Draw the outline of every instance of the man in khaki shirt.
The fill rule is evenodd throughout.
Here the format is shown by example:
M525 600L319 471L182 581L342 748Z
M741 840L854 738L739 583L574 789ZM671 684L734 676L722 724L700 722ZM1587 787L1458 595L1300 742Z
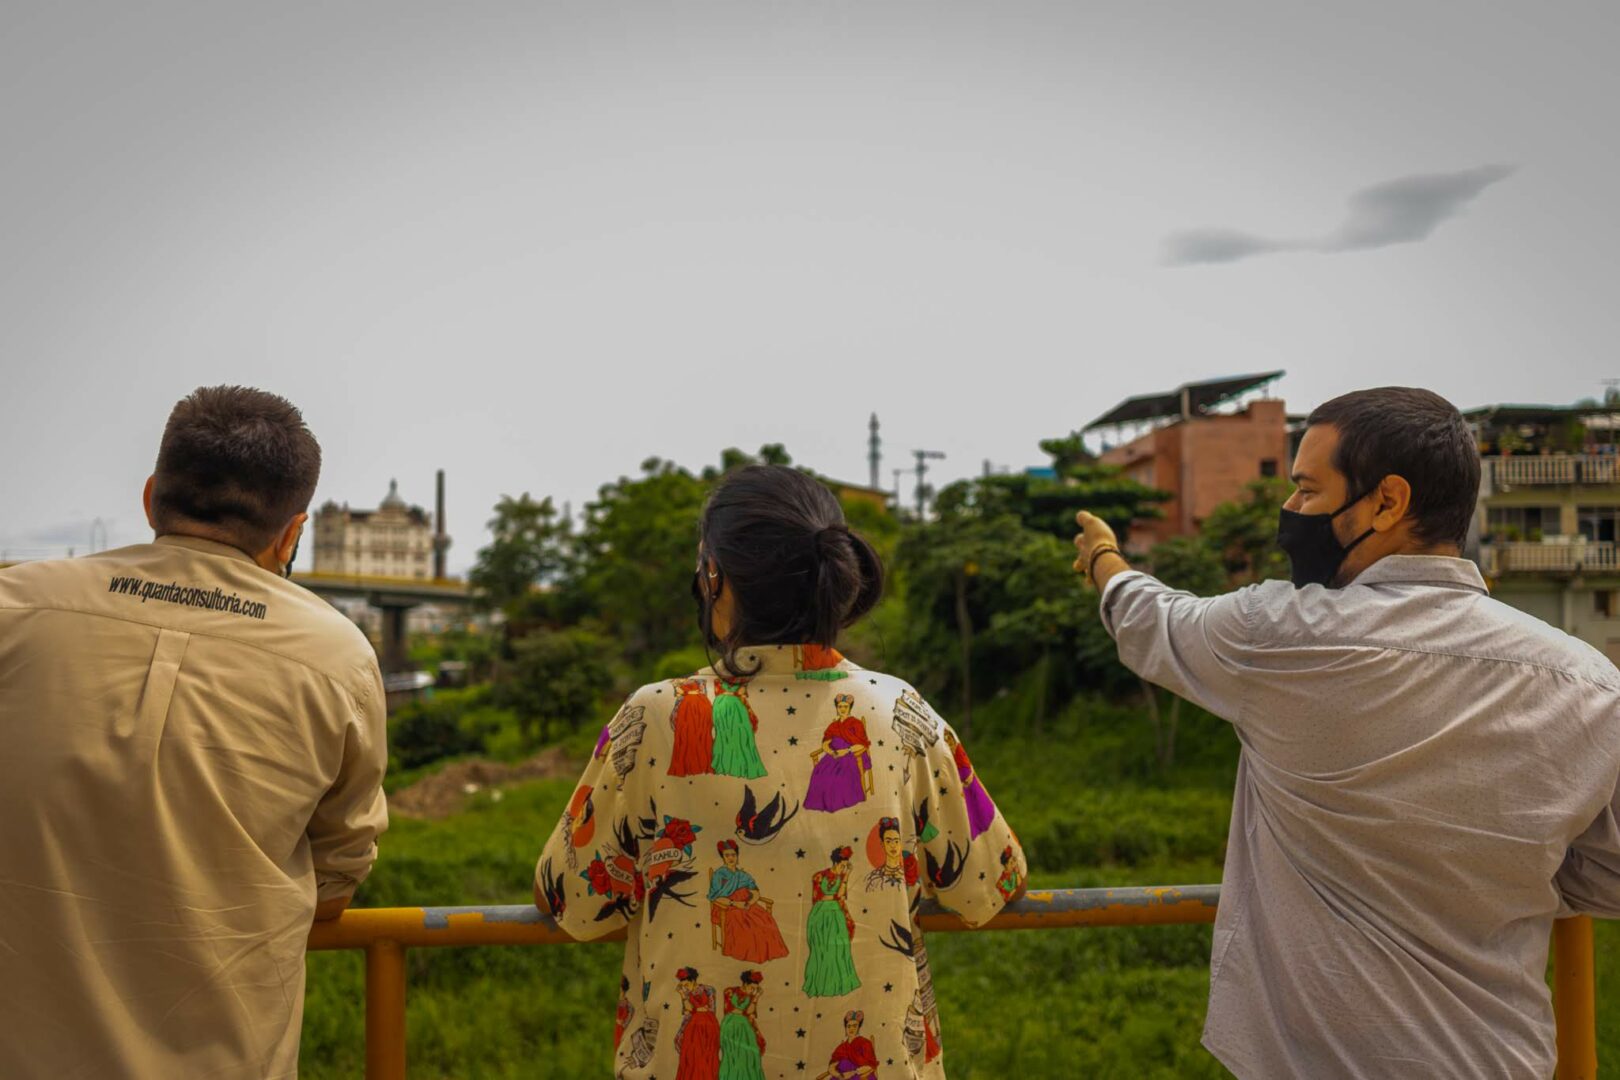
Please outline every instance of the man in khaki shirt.
M387 816L380 785L386 761L384 697L375 655L363 635L327 603L285 580L319 472L320 449L293 405L261 391L221 386L199 390L175 406L144 498L156 541L75 560L20 565L0 572L0 1078L295 1077L303 1001L305 944L312 919L337 916L369 869Z

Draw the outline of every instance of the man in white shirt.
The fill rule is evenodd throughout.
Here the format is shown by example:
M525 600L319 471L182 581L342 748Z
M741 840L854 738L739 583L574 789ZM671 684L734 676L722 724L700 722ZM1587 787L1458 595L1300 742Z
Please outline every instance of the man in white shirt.
M1573 910L1620 915L1620 834L1612 807L1620 774L1620 671L1592 647L1490 598L1476 566L1459 555L1477 499L1480 461L1472 434L1454 406L1426 390L1389 388L1345 394L1314 411L1300 447L1278 536L1293 565L1293 582L1267 582L1207 600L1175 591L1129 568L1108 525L1082 511L1077 565L1102 590L1102 615L1126 667L1231 721L1242 744L1221 900L1214 936L1204 1045L1239 1077L1551 1077L1556 1061L1553 1013L1544 978L1552 920Z

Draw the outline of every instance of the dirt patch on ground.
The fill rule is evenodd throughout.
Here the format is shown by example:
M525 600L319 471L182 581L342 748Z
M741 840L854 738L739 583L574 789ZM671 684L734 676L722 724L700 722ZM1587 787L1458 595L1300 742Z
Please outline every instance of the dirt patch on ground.
M390 795L388 800L389 810L410 817L436 819L446 817L461 810L469 797L480 792L530 780L578 776L581 766L554 746L524 761L511 764L478 760L453 762L438 772Z

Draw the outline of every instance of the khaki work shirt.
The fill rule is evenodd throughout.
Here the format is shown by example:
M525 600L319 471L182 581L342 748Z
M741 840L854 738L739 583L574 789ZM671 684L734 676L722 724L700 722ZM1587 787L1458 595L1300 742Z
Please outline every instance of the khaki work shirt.
M317 901L350 895L370 869L387 816L380 784L386 762L384 697L374 652L359 630L321 599L257 565L238 549L200 539L169 537L76 560L24 564L0 572L0 1078L258 1078L296 1076L303 1001L305 945Z
M1128 668L1230 720L1242 745L1213 951L1204 1044L1239 1078L1548 1078L1556 1058L1553 1015L1545 974L1553 919L1571 909L1607 914L1620 909L1620 837L1611 808L1620 771L1620 671L1591 646L1489 597L1475 564L1455 557L1391 556L1374 563L1343 590L1269 582L1210 599L1197 598L1136 573L1115 576L1103 592L1103 617Z
M601 734L594 757L538 861L536 887L562 929L581 940L628 929L617 1017L614 1075L629 1080L684 1077L854 1078L873 1068L882 1080L940 1080L945 1074L938 1010L916 905L933 896L975 927L991 919L1024 883L1025 856L953 731L910 686L815 646L765 646L741 651L738 666L754 675L730 680L711 669L639 689Z

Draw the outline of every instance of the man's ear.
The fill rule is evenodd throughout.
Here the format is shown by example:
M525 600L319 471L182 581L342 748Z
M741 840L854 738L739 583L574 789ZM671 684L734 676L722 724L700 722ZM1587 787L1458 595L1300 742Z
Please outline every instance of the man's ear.
M299 513L292 518L277 539L273 548L274 560L278 567L285 566L292 560L305 524L308 519L308 513Z
M1379 531L1389 531L1407 517L1411 501L1411 486L1402 476L1391 474L1382 479L1376 491L1375 515L1371 526Z
M153 512L153 492L155 481L155 476L148 476L144 486L142 496L142 503L149 526L156 532L157 528Z

